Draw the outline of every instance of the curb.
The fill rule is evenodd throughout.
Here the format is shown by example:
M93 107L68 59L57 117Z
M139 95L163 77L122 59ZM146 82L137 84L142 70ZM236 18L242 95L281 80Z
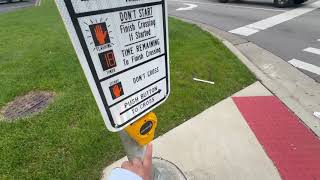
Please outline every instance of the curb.
M282 59L268 51L249 41L241 38L233 34L224 31L201 22L196 22L192 20L183 18L176 16L170 16L198 26L220 40L221 40L224 45L239 58L244 65L256 76L258 80L276 96L292 111L299 117L306 126L310 128L313 133L320 138L320 120L315 117L313 113L320 110L320 98L319 94L320 90L320 84L315 81Z

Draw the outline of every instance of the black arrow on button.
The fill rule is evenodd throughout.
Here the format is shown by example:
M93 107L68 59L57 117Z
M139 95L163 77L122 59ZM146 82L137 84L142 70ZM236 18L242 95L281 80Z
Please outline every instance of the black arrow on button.
M158 94L163 90L159 89L158 91L146 98L140 102L136 104L130 108L120 113L120 115L124 114L125 113L131 109L137 106L143 102L156 95L157 94Z

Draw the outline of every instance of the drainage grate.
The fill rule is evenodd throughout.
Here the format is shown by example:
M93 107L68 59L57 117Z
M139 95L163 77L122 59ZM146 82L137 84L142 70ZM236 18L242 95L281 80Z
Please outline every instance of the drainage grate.
M53 92L42 91L38 91L36 92L31 92L24 96L19 97L14 100L1 109L1 114L4 118L5 121L11 122L18 119L31 116L45 109L53 100L54 94Z

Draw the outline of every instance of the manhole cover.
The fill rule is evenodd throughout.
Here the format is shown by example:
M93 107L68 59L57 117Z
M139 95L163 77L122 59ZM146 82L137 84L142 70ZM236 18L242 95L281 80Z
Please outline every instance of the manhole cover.
M1 114L4 118L5 121L7 121L11 122L18 119L31 116L41 111L46 108L49 104L53 100L54 94L53 92L42 91L38 92L31 92L24 96L18 97L13 101L9 103L4 107L1 110Z

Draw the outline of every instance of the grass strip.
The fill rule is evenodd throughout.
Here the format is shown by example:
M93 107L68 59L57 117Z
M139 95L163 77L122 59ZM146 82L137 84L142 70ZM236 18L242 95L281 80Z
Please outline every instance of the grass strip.
M51 179L98 179L103 168L114 161L125 155L117 134L108 132L105 127L74 51L53 1L49 0L43 0L41 6L0 15L0 107L11 101L17 96L23 95L34 90L44 90L53 91L57 94L54 103L45 111L36 116L13 123L0 122L0 179ZM157 136L161 135L223 99L254 82L255 78L248 70L220 41L214 38L208 33L195 26L170 18L169 22L171 74L172 93L167 102L156 109L159 120L159 125L157 129ZM215 85L206 84L194 81L193 77L213 81Z

